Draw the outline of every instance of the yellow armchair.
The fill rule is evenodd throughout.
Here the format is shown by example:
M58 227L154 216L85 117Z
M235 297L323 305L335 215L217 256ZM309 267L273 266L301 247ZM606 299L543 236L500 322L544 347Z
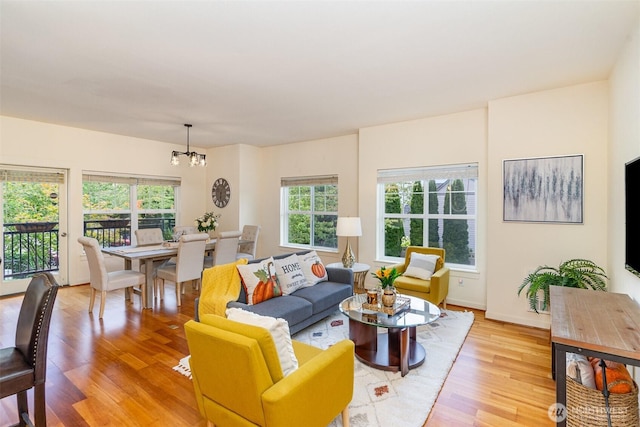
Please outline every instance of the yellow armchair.
M446 310L446 298L448 294L450 272L448 267L444 267L445 259L445 250L441 248L427 247L409 246L406 251L404 263L387 266L388 269L395 267L399 272L404 273L410 262L411 253L415 252L423 254L431 254L440 256L436 264L435 271L429 280L423 280L418 278L406 276L400 276L395 280L394 285L400 294L406 294L424 299L436 305L442 304Z
M271 335L266 329L233 321L216 315L206 314L197 322L192 320L184 324L191 357L190 364L196 398L200 412L210 426L271 426L326 426L341 413L344 427L349 426L348 405L352 399L354 379L354 344L349 340L340 341L325 351L293 340L294 351L300 367L287 376L283 376L276 348Z

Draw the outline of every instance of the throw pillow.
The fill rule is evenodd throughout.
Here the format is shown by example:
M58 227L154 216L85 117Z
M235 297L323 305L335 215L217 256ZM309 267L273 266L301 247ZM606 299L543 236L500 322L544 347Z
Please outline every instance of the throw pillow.
M632 392L634 388L633 380L625 365L617 362L609 361L605 360L607 387L610 392L623 394ZM602 368L600 365L600 358L588 358L594 371L595 383L597 389L602 391L604 387Z
M275 260L275 267L276 275L282 291L283 295L288 295L300 288L308 284L299 262L297 254L294 254L283 259L279 259Z
M303 271L307 281L307 286L312 286L320 282L328 280L328 276L324 265L315 250L314 250L298 257Z
M242 284L246 293L248 305L253 305L281 295L283 294L277 280L274 261L271 257L260 262L244 265L236 265L242 280Z
M574 379L579 383L589 388L596 389L594 374L594 371L586 356L580 354L570 353L566 353L566 359L567 375Z
M298 368L298 362L294 352L287 321L283 319L263 316L237 308L229 308L226 313L228 319L243 323L265 328L271 333L277 350L283 375L286 376Z
M436 263L440 257L438 255L424 254L413 252L412 251L409 265L403 275L418 278L424 280L429 280L435 270Z

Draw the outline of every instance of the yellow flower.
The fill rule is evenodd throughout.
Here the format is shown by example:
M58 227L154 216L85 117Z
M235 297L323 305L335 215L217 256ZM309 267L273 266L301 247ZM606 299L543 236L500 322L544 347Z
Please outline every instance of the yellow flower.
M370 273L379 280L381 285L383 289L387 287L392 286L396 278L403 274L399 273L395 267L391 269L387 269L383 266L374 273Z

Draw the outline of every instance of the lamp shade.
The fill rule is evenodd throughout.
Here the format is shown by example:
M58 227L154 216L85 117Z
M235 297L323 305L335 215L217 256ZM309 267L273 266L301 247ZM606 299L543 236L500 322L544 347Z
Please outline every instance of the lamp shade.
M336 235L339 236L351 237L354 236L361 236L362 234L361 222L359 217L338 217L336 229Z

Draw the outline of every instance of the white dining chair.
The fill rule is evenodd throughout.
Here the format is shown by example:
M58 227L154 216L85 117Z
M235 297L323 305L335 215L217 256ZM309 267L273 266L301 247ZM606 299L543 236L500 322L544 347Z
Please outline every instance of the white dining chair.
M103 254L101 251L98 240L94 238L84 237L79 237L78 241L83 247L89 264L91 293L89 307L89 313L92 313L97 290L101 292L101 296L99 318L103 318L106 296L107 291L119 289L131 289L135 286L141 286L141 307L144 303L146 294L146 279L144 274L133 270L122 270L107 272Z
M182 235L187 234L194 234L198 233L197 227L195 226L174 226L173 229L174 234Z
M164 240L162 229L158 228L149 228L145 229L138 229L134 231L136 239L137 246L149 246L162 244ZM153 262L153 268L154 296L157 296L158 292L158 287L156 277L156 269L165 263L170 262L175 263L175 258L171 258L170 260L161 260ZM142 262L139 268L142 273L146 273L146 265Z
M240 240L245 240L250 241L245 243L240 243L238 247L238 252L236 256L237 259L245 258L249 260L255 259L257 246L258 237L260 232L261 227L256 225L244 225L242 233Z
M205 257L205 267L208 268L218 265L231 263L236 261L236 257L238 252L238 244L242 233L238 231L219 232L216 238L215 248L211 257Z
M164 240L162 229L158 228L148 228L146 229L138 229L134 231L136 239L136 246L142 246L154 245L163 244Z
M191 281L199 281L204 267L204 254L206 242L209 237L207 233L199 233L195 234L187 234L181 236L178 244L178 250L175 264L166 263L156 269L156 276L160 283L160 298L163 299L164 295L164 282L167 280L174 282L176 287L176 297L177 305L181 307L181 302L182 286L184 282Z

